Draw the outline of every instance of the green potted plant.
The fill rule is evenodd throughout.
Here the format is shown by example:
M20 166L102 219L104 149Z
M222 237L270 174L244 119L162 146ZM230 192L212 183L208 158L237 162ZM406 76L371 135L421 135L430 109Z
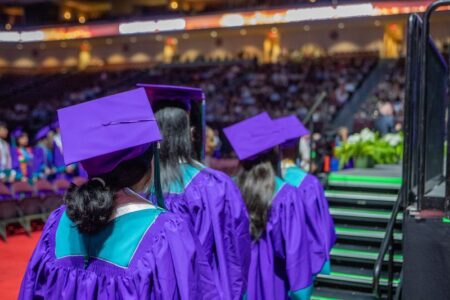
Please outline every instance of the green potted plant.
M372 167L376 164L391 164L398 163L401 158L403 150L403 138L402 134L388 134L383 137L379 137L379 135L366 128L359 133L356 133L350 136L347 141L335 149L335 156L339 159L341 168L353 158L354 168L368 168Z

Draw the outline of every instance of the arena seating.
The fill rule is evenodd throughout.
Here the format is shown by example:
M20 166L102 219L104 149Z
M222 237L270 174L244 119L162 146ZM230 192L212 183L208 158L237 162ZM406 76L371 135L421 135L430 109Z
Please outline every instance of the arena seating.
M7 237L8 229L19 228L23 229L29 235L32 230L31 222L36 221L41 223L45 222L51 211L52 211L62 204L63 194L70 187L70 183L67 179L60 178L51 183L45 179L38 180L32 185L26 182L14 182L9 188L5 183L0 183L0 235L2 239L6 241ZM71 181L77 185L81 184L87 180L81 177L76 177Z

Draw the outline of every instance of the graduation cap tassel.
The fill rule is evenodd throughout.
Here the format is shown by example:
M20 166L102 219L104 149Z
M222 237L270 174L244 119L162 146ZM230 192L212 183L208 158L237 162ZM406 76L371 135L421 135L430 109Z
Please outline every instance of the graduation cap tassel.
M157 201L158 206L162 208L165 208L165 204L161 186L160 171L160 153L159 155L160 148L160 144L159 142L154 145L154 189Z

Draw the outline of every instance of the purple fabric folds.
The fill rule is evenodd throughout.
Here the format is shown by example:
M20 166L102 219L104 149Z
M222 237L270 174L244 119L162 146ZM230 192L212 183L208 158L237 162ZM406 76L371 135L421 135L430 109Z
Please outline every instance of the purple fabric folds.
M63 205L51 215L46 224L40 240L29 262L21 287L19 299L32 299L36 298L53 299L217 299L217 293L209 265L205 258L199 242L182 219L170 213L161 213L145 234L132 259L128 268L119 267L105 261L93 259L87 268L84 268L83 257L73 256L55 259L55 236L59 221L65 209Z
M309 287L312 283L312 278L310 262L310 252L306 229L304 210L302 203L298 201L299 195L298 190L286 184L278 191L273 200L269 219L266 226L266 230L259 240L253 242L252 247L252 255L249 273L247 296L247 300L282 300L289 299L288 294L289 291L297 291Z
M248 217L243 199L237 187L231 179L221 172L206 168L199 172L185 188L183 192L178 194L167 194L165 198L166 208L181 216L192 225L199 238L213 271L216 283L219 287L222 299L241 299L247 287L248 270L250 262L250 241Z
M322 185L320 183L317 178L312 175L308 174L303 180L298 189L301 194L301 200L304 205L307 223L307 230L309 237L311 253L311 265L313 274L318 274L321 270L325 262L330 259L330 252L336 240L336 236L335 232L334 223L329 211L328 203L325 197Z

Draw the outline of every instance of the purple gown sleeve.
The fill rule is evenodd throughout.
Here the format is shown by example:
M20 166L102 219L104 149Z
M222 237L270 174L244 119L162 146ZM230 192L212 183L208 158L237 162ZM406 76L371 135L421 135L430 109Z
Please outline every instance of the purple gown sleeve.
M329 212L327 199L326 200L322 186L314 176L307 175L299 187L299 190L303 204L304 204L308 231L310 240L311 256L312 263L311 264L313 274L318 274L322 269L324 265L330 258L330 252L336 240L333 220Z
M168 193L165 198L166 207L171 211L184 218L187 223L191 224L200 241L212 269L215 281L220 290L221 298L226 299L240 299L246 290L251 253L251 243L248 217L245 205L239 190L230 177L221 172L206 168L195 175L187 184L182 193Z
M65 164L64 161L63 156L59 147L54 142L53 149L53 156L54 164L58 171L59 172L63 172L65 168Z
M240 299L246 290L251 253L251 241L249 231L249 224L248 217L245 205L239 190L230 177L221 172L209 169L205 169L200 176L206 176L204 181L195 188L189 191L191 197L201 197L205 207L197 217L194 226L199 234L200 240L203 246L210 245L204 248L213 263L213 271L216 275L224 299ZM206 241L210 235L202 234L212 229L213 233L213 241Z
M293 292L307 288L312 285L312 279L309 244L307 235L304 208L302 202L297 200L302 196L299 191L293 187L285 185L283 189L289 189L282 194L283 199L279 203L279 223L281 235L278 239L274 236L275 246L276 253L284 258L286 263L286 275L289 282L289 290Z
M18 171L19 167L19 165L17 149L16 147L11 147L10 150L11 155L12 169Z
M33 177L40 177L44 172L46 165L45 153L43 149L40 147L35 147L33 148L33 152L32 171Z

